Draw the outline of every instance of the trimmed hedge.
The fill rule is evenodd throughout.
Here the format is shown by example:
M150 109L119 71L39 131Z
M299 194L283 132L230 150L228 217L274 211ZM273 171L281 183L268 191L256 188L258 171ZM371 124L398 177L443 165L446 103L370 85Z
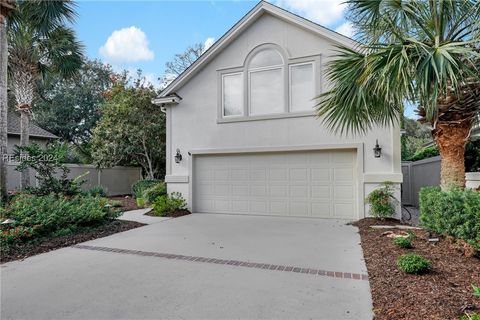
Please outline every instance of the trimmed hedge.
M420 204L420 220L423 227L437 233L449 235L466 241L476 246L480 246L480 193L470 190L453 189L445 192L441 191L439 187L427 187L421 189L419 196Z

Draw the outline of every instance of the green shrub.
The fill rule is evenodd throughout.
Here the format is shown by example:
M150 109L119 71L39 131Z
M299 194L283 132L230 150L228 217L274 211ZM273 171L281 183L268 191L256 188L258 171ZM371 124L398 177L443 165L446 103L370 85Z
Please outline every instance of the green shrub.
M22 171L29 168L35 171L38 183L38 187L32 187L26 188L27 192L37 195L47 195L51 193L61 194L71 196L81 193L81 186L85 181L81 180L88 172L74 179L67 178L70 169L64 163L67 158L69 151L68 145L64 143L56 142L48 144L44 147L34 143L27 146L16 146L15 155L19 157L20 163L15 170Z
M417 161L432 157L438 156L439 155L439 151L437 147L435 146L429 146L431 147L426 147L417 151L409 160L412 161Z
M445 192L436 187L422 188L419 195L420 205L420 221L423 227L436 233L449 235L466 241L477 247L480 242L480 193L470 190L453 189Z
M474 285L472 285L474 297L475 296L480 298L480 287L478 287Z
M7 245L17 241L21 239L30 238L33 234L33 229L28 227L18 226L16 227L0 231L0 240L2 243L2 245Z
M107 193L105 189L101 186L95 186L86 192L86 194L92 196L107 197Z
M480 320L480 314L476 313L472 314L467 314L461 317L460 320Z
M141 197L143 196L143 192L148 189L161 182L163 182L162 181L155 179L142 179L133 184L132 189L133 194L136 198Z
M374 191L370 192L365 201L370 205L370 212L372 216L379 218L383 218L392 217L395 213L395 206L398 201L394 196L394 185L390 182L383 182L380 188L375 189Z
M105 207L106 202L105 198L85 196L66 197L53 194L43 196L39 196L22 194L15 197L5 210L5 215L14 220L16 225L28 228L32 228L34 234L49 234L61 229L89 225L118 217L118 213Z
M408 254L400 256L397 260L397 265L401 271L411 274L422 274L428 271L431 266L431 262L427 259L419 255L415 254Z
M173 213L178 210L182 210L186 208L187 204L186 201L179 192L174 192L170 195L163 195L159 197L154 201L153 206L153 211L156 216L165 216Z
M122 202L119 200L109 200L108 203L109 206L115 208L119 208L123 206Z
M145 202L144 198L136 198L136 203L139 208L144 208L145 206Z
M413 247L412 244L410 237L398 237L393 239L393 243L399 247L403 248L408 249Z
M163 183L159 183L145 190L142 197L144 198L145 202L150 204L152 203L159 197L167 194L167 192L166 185Z

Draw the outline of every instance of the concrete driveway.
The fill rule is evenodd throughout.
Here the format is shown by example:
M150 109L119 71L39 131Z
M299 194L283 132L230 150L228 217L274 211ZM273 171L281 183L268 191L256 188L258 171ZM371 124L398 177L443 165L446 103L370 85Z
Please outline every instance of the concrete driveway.
M1 265L1 319L262 319L372 319L371 297L357 229L340 221L319 219L199 214L168 220L78 245L43 254L21 261Z

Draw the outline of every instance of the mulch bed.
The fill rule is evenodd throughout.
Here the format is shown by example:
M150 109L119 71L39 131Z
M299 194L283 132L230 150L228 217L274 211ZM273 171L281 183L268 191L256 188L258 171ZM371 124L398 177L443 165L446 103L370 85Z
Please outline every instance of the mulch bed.
M177 210L172 213L168 214L162 217L172 217L174 218L183 216L191 214L191 212L185 209L180 209L182 210ZM152 210L144 214L150 216L157 217Z
M402 249L393 244L392 239L381 235L387 230L370 228L371 225L390 225L399 224L397 220L381 220L367 218L354 223L360 229L361 241L368 271L373 300L374 311L376 320L383 319L393 320L402 319L458 319L467 312L471 313L475 312L480 313L480 298L473 296L471 284L480 285L480 259L473 257L466 257L456 245L442 237L438 243L427 243L428 233L423 230L413 230L416 236L413 242L414 249ZM422 255L432 262L432 269L429 273L422 275L408 275L397 269L396 260L401 254L414 253Z
M12 247L8 252L1 251L0 256L0 263L4 263L9 261L23 259L31 256L50 251L64 247L71 246L83 242L111 235L115 233L126 231L138 227L144 226L144 224L138 222L117 220L113 220L94 227L90 227L78 230L74 234L57 237L49 237L41 238L20 244L20 245Z
M119 208L123 211L127 211L140 209L142 209L137 206L136 199L131 196L127 195L125 196L115 196L109 197L110 200L119 201L122 203L122 206Z

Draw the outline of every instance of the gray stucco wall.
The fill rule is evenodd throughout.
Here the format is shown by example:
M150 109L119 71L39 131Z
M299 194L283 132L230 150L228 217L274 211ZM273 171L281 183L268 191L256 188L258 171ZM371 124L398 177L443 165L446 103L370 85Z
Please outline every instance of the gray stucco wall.
M310 145L359 145L359 169L360 174L358 189L359 217L363 217L368 211L364 204L364 197L383 181L392 181L398 183L402 181L400 153L400 127L376 128L365 135L345 136L334 134L322 125L320 120L313 115L275 119L222 123L218 122L218 100L219 95L218 74L224 69L242 67L248 54L257 46L268 43L279 45L287 54L289 59L316 56L320 56L320 89L325 90L328 86L324 77L326 64L336 52L335 42L305 29L268 14L264 14L182 87L176 92L183 98L178 105L167 108L167 176L169 192L180 191L191 202L191 197L192 157L188 156L188 151L215 149L269 147L292 147ZM372 150L377 139L382 149L382 158L374 158ZM177 148L181 150L185 160L177 164L173 160ZM397 197L401 197L399 187Z

